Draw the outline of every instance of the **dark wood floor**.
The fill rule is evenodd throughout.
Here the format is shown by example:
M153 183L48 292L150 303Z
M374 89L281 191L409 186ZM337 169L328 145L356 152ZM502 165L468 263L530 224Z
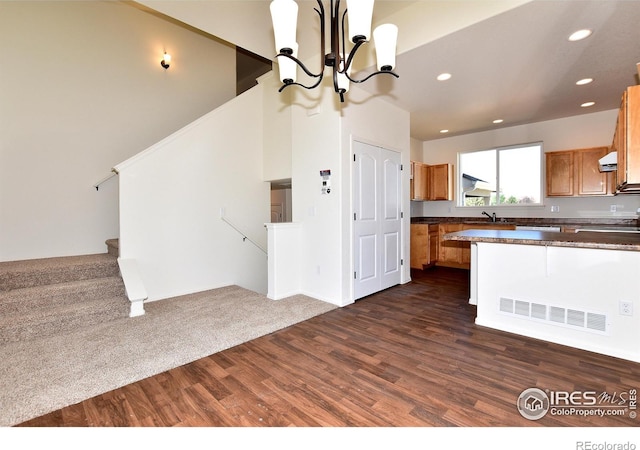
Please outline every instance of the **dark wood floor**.
M454 269L435 268L411 273L414 281L365 298L347 307L338 309L288 328L29 421L19 426L41 427L68 426L74 427L153 426L255 427L396 426L404 427L443 426L578 426L583 427L638 426L638 419L615 417L546 416L535 422L520 416L516 406L517 397L527 388L572 391L576 390L619 393L640 387L640 365L626 361L478 327L474 324L475 308L468 304L468 271Z

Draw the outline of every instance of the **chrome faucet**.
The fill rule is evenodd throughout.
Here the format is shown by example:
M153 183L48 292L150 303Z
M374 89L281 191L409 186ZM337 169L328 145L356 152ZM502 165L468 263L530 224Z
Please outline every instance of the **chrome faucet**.
M492 222L496 222L497 219L495 211L492 215L491 215L485 211L482 211L482 215L486 215Z

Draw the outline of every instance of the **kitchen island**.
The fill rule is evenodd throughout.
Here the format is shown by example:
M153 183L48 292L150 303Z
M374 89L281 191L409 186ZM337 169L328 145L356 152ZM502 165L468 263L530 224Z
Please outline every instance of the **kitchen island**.
M640 233L624 233L587 231L576 233L548 232L544 231L476 230L471 229L444 235L446 240L471 242L470 303L477 305L476 323L479 325L600 353L640 363Z

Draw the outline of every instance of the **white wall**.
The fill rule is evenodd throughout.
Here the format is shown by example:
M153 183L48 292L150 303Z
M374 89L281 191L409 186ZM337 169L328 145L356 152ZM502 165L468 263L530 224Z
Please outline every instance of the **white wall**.
M293 222L300 223L301 254L300 271L302 292L310 296L336 304L342 303L342 262L341 255L345 248L342 239L341 224L343 220L341 207L345 188L341 183L342 165L340 131L340 118L332 91L324 82L322 87L313 91L304 91L295 87L289 87L291 97L292 131L292 208ZM321 194L321 183L320 170L331 169L332 179L332 192L327 195Z
M105 239L118 237L118 198L117 179L108 180L97 193L92 185L109 174L114 165L137 153L235 96L235 49L191 30L143 11L126 2L90 1L2 2L0 6L0 53L2 57L0 72L0 245L0 261L106 252ZM159 65L165 48L174 57L171 67L166 71Z
M270 220L270 185L262 180L263 163L262 150L262 90L255 87L141 153L117 166L120 173L120 244L121 258L135 259L151 301L233 284L267 294L267 256L221 219L221 213L251 239L266 250L267 236L264 224Z
M289 105L291 88L279 93L280 82L277 73L277 63L274 70L260 77L258 81L263 90L263 100L264 108L263 112L264 130L263 135L264 163L264 179L270 181L277 181L291 178L292 168L292 113Z
M321 89L312 92L290 87L292 127L292 182L293 222L299 225L300 259L294 263L300 275L300 290L304 294L342 306L353 302L352 285L353 281L352 228L352 141L357 140L399 152L407 168L410 160L409 114L392 106L377 98L371 98L361 90L352 89L345 104L341 104L333 89L325 83ZM405 171L403 185L407 221L403 225L403 231L406 238L403 242L403 252L407 261L409 252L409 172ZM331 170L331 194L322 194L320 170ZM410 280L408 263L402 273L402 282Z
M428 164L449 163L456 165L458 152L488 149L502 146L542 141L544 152L611 145L617 117L617 109L555 120L505 128L424 142L422 160ZM635 217L636 211L640 206L640 195L619 195L615 196L588 198L543 198L544 205L539 207L521 207L513 206L491 207L491 211L496 211L499 217L599 218L622 218ZM457 208L454 202L438 201L436 202L412 202L412 216L436 217L441 216L480 216L481 208ZM552 214L550 210L551 205L559 206L560 211ZM610 205L616 205L617 209L615 213L610 212Z
M640 273L640 253L630 251L528 245L485 243L477 243L477 277L478 283L477 324L552 342L640 362L640 315L628 316L620 315L619 302L624 300L638 305L640 301L637 278ZM549 321L524 319L516 314L503 314L499 308L501 298L516 300L598 314L607 317L607 334L595 334L582 328L567 326L559 326Z
M401 207L405 217L402 223L402 248L401 257L407 263L402 267L401 283L410 281L410 267L409 263L410 247L410 166L411 156L410 117L409 113L390 104L378 97L371 97L358 89L352 89L349 95L350 102L343 111L342 132L342 158L345 169L343 173L344 185L349 187L349 192L345 192L343 198L343 216L348 219L343 222L343 241L349 243L350 248L353 244L353 223L351 219L353 212L353 200L352 181L353 141L358 141L401 153L401 162L404 168L402 175L402 195L403 203ZM353 298L352 281L352 276L354 268L353 254L345 251L343 255L343 298Z

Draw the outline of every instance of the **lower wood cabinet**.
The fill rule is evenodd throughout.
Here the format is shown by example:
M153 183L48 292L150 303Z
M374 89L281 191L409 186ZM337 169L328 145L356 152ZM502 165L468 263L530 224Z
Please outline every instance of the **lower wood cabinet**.
M436 265L441 266L466 269L470 269L471 253L470 242L454 241L444 240L444 234L471 229L487 229L510 230L516 229L514 225L493 223L491 224L472 224L448 223L446 224L440 224L438 231L439 241L438 245L439 251Z
M420 224L410 224L411 235L410 250L411 254L410 259L410 267L413 269L423 269L431 266L436 263L438 256L438 246L439 242L438 225Z
M421 270L435 265L448 267L470 269L471 252L469 242L444 240L444 235L448 233L471 229L496 229L511 230L516 229L514 225L494 223L488 224L467 224L457 223L423 224L418 223L410 225L410 268Z

